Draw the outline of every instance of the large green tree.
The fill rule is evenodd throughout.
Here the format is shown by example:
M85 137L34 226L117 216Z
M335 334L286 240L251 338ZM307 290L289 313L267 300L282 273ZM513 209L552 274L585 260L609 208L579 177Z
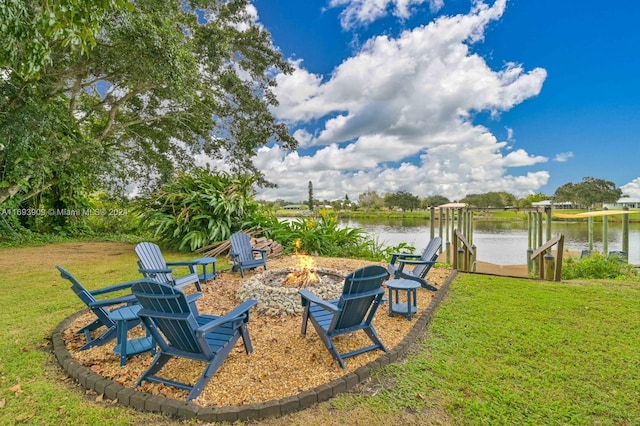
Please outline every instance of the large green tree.
M37 79L43 69L52 63L52 54L54 50L67 49L68 53L87 54L96 43L96 37L100 30L101 20L105 13L121 9L131 9L133 4L126 0L105 0L97 1L75 0L3 0L0 4L0 31L2 35L2 43L0 43L0 67L16 73L25 79Z
M421 208L437 207L441 205L450 203L449 199L441 195L433 195L435 196L430 196L425 198L421 200Z
M248 0L136 0L131 8L101 8L95 14L100 30L95 37L95 45L89 39L87 53L71 50L56 42L50 44L50 64L41 69L36 79L26 77L5 61L0 76L0 203L11 201L15 205L42 206L43 201L61 206L96 188L136 182L149 189L170 180L176 170L193 168L195 154L203 153L214 158L223 159L233 172L255 173L259 184L268 184L251 162L257 148L273 140L291 150L297 146L284 124L276 122L269 109L277 103L273 91L275 72L291 72L290 66L272 46L269 33L254 22L247 8ZM12 35L21 42L29 33Z
M376 191L366 191L366 192L359 194L358 201L360 207L368 211L370 209L374 210L378 210L384 206L384 201L383 197L379 196Z
M501 208L509 206L515 206L517 203L515 196L506 192L489 192L481 194L469 194L460 201L469 205L470 206L482 208L488 207L497 208Z
M420 207L420 198L406 191L397 191L399 192L385 194L384 199L384 203L386 206L391 208L396 207L406 210L412 211Z
M595 204L602 203L612 203L617 201L622 195L622 191L616 187L614 182L602 179L590 177L584 177L581 183L567 183L557 188L553 197L556 202L570 201L588 208L592 208Z

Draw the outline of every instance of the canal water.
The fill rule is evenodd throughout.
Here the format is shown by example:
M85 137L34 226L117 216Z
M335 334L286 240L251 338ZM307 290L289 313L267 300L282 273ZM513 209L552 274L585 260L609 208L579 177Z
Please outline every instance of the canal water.
M525 265L528 246L527 222L489 221L474 221L473 243L477 248L477 260L500 265ZM361 228L385 247L398 245L403 242L415 247L417 251L421 251L431 238L429 222L422 219L377 219L341 219L341 226L357 228ZM580 251L589 247L588 225L586 221L566 222L551 222L551 236L561 234L565 235L564 250ZM629 263L640 266L640 223L631 223L629 227ZM608 223L608 251L622 250L622 225L618 223ZM593 249L602 252L603 246L602 224L594 224ZM439 237L439 230L436 226L435 235ZM546 227L542 234L546 234Z

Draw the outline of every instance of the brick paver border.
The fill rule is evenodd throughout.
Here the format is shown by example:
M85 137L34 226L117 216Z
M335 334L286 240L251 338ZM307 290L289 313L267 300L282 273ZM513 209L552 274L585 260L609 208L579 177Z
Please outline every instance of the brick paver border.
M94 373L75 360L68 351L62 338L62 334L78 316L84 314L86 310L72 315L61 322L54 331L52 337L53 353L66 373L88 390L92 390L110 400L117 400L119 404L141 411L157 412L185 419L195 419L207 422L215 422L243 420L254 420L279 416L307 408L350 390L370 377L371 370L393 363L405 356L409 348L424 332L432 317L433 313L445 296L453 279L458 273L454 270L447 280L435 294L430 304L418 318L413 328L398 345L375 360L342 377L312 389L287 397L255 404L248 404L240 406L210 407L202 407L192 403L150 394L122 386L111 380Z

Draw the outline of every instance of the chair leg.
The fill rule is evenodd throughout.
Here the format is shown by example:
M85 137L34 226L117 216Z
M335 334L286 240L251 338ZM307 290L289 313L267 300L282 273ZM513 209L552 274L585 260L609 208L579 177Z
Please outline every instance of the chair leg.
M210 364L206 368L198 380L193 386L187 398L187 401L197 398L213 377L216 372L230 353L238 339L237 336L232 339L223 347L218 351Z
M373 343L380 347L381 350L385 352L389 352L388 351L382 342L377 334L377 333L373 327L371 327L363 329L364 331Z
M321 340L324 344L331 355L339 364L342 369L345 369L345 365L343 360L340 354L337 350L334 344L332 339L325 333L318 333Z
M139 386L143 381L147 379L147 377L153 376L160 371L169 360L170 360L171 356L160 352L154 358L150 366L142 375L137 381L135 386Z
M239 328L241 336L243 340L244 348L245 346L245 351L247 355L251 353L252 353L253 349L248 329L246 323L243 323Z
M345 368L344 362L340 354L335 346L331 337L327 335L327 332L314 320L312 320L312 324L314 327L319 337L331 355L339 364L341 368Z
M112 326L101 335L94 339L88 340L86 344L77 350L82 351L90 348L103 345L116 337L116 327Z
M309 317L309 312L310 304L307 304L303 312L302 322L301 333L302 336L306 336L307 326L308 321Z
M438 291L438 289L427 282L425 280L422 284L421 282L423 288L424 288L431 291Z

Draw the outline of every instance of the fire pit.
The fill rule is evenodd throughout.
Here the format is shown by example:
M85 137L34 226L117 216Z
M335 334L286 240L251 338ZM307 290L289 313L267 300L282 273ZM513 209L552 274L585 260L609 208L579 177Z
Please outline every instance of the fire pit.
M254 276L250 278L240 286L237 292L238 297L243 300L256 299L258 303L255 309L262 314L273 315L286 315L300 313L303 309L298 291L301 287L307 289L325 300L338 299L342 291L344 278L349 272L330 269L300 266L300 267L270 270Z

